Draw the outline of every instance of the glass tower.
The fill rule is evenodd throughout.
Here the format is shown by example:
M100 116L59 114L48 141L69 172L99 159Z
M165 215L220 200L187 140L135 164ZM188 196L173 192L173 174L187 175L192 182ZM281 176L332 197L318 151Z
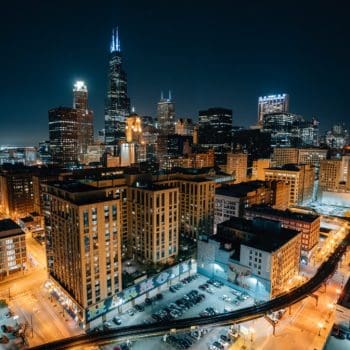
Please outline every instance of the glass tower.
M118 31L118 27L112 30L112 38L110 47L108 81L108 86L105 113L105 140L106 144L117 144L119 140L123 140L125 137L125 122L126 118L130 113L130 100L127 94L127 76L125 72L122 68L122 57Z

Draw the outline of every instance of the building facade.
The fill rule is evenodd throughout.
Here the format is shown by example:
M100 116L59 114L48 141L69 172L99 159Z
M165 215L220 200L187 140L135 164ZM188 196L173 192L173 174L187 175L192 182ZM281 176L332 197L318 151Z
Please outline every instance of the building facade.
M247 178L247 171L248 155L245 153L235 153L231 152L227 154L226 173L231 174L233 175L235 179L235 183L245 182Z
M289 198L289 205L299 205L306 202L310 201L313 197L314 179L314 168L307 164L303 165L288 164L281 167L276 167L265 169L265 180L267 181L278 180L290 185Z
M24 271L26 267L27 256L26 251L25 232L13 221L9 219L0 220L0 280L6 279L9 276L16 272L20 271Z
M147 183L142 185L137 182L136 185L128 188L129 214L128 218L130 251L133 257L141 262L161 263L162 264L172 261L178 255L179 231L179 190L177 187Z
M23 217L34 211L34 201L33 178L35 172L35 168L20 166L22 165L15 165L13 166L3 166L0 170L0 203L1 211L7 215L16 218Z
M97 309L103 300L122 290L121 268L121 203L114 193L78 182L66 181L52 184L43 184L44 191L43 195L45 218L47 264L48 268L49 278L52 282L54 295L63 297L68 313L81 323L85 325L87 309L95 305Z
M264 115L272 113L281 113L288 112L289 110L289 95L287 94L279 94L277 95L272 95L259 97L258 102L258 124L262 125Z
M259 181L252 181L228 186L224 186L216 189L215 194L215 206L214 229L215 233L218 224L230 219L232 217L242 217L244 213L244 209L254 204L272 204L273 196L273 191L265 182Z
M287 210L280 210L264 205L253 205L245 210L245 217L248 219L252 219L256 217L264 218L281 222L282 226L286 228L296 230L301 232L301 243L302 257L306 263L308 262L314 249L315 249L319 241L320 225L320 216L315 214L299 213Z
M300 249L301 236L298 231L282 228L280 222L263 219L246 220L241 218L232 218L218 225L218 234L198 242L198 271L207 276L218 280L243 292L249 293L256 300L269 300L284 292L295 283L299 271Z
M206 110L199 111L199 115L198 119L199 123L199 143L203 145L208 145L215 146L219 145L230 144L231 139L232 125L232 110L224 108L217 107L215 108L210 108Z

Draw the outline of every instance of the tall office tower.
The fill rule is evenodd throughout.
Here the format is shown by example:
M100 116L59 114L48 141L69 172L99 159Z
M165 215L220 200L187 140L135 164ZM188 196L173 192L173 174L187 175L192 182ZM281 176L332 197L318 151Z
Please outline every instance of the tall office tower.
M107 96L105 110L105 140L106 144L116 144L125 138L125 119L130 113L130 100L127 93L127 76L122 67L122 55L119 38L118 27L112 31L112 38L110 47L109 66Z
M43 204L45 208L45 227L47 242L46 247L49 278L55 291L63 300L68 312L76 317L81 323L86 324L90 314L99 315L101 304L122 289L121 246L121 200L114 192L77 182L65 181L52 184L43 184Z
M88 91L87 87L83 81L78 81L74 84L73 93L73 107L76 111L77 115L77 121L79 126L78 131L78 146L79 160L82 161L84 156L87 152L88 147L94 143L93 120L93 112L88 109Z
M231 141L232 123L232 110L224 108L217 107L215 108L210 108L206 110L199 111L199 115L198 119L199 123L199 143L203 145L216 146L224 145L225 144L229 145Z
M264 115L272 113L285 113L289 111L289 95L287 94L279 94L277 95L271 95L267 96L259 97L258 102L258 124L262 126Z
M160 134L166 135L173 134L174 134L175 130L175 105L173 101L172 100L171 93L169 90L169 93L168 98L164 98L163 93L161 93L161 98L157 105L157 111L158 127Z
M334 159L332 160L322 160L320 163L319 177L318 192L320 195L324 191L335 191L339 189L340 183L342 179L342 160L338 159Z
M88 108L88 92L87 87L84 82L85 81L77 81L74 85L73 92L73 108L76 109L83 110L87 110Z
M314 178L315 174L313 166L312 168L309 164L301 165L291 164L287 164L280 167L272 167L265 170L265 180L267 181L278 180L290 185L289 200L289 205L301 205L306 202L312 200L313 196Z
M75 83L73 90L73 108L67 107L60 107L49 110L49 134L51 158L53 163L63 167L76 166L82 160L87 151L87 147L93 143L93 112L88 109L88 91L84 82L79 81Z
M49 129L50 149L53 163L65 167L74 166L78 164L79 156L79 149L78 140L79 128L77 110L67 107L60 107L49 110Z
M168 262L176 257L178 253L179 223L179 189L173 186L159 185L152 183L142 184L136 183L136 185L128 188L129 216L128 220L130 252L132 253L133 257L142 262L145 261L156 263L164 263Z
M227 154L227 157L226 172L233 175L235 180L235 183L238 183L246 181L247 175L247 163L248 155L245 153L232 153L232 152Z
M161 98L157 105L157 117L158 129L159 133L157 137L157 158L161 168L167 167L167 159L169 155L168 142L169 135L174 134L175 130L175 105L172 101L170 90L169 92L168 98L164 98L163 93L161 93Z

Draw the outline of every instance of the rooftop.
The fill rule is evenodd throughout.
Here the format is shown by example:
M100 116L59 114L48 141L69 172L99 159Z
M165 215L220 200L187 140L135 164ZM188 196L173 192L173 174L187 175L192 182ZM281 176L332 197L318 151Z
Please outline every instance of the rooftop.
M287 209L288 210L283 210L272 208L272 207L265 204L261 204L257 205L253 205L245 210L248 212L254 212L254 214L264 214L282 217L285 218L290 218L290 219L303 221L311 223L319 218L319 215L308 213L307 215L306 213L294 212Z
M76 193L92 191L96 191L96 187L80 182L76 181L61 181L57 182L49 183L51 186L71 193Z
M265 188L267 184L263 181L251 181L249 182L244 182L237 184L227 186L223 186L219 188L216 189L216 193L217 195L221 195L235 197L243 197L247 195L248 193L256 190L259 188Z
M281 223L279 221L257 218L250 220L235 217L231 217L230 219L218 225L218 236L215 240L227 240L227 237L221 238L220 235L220 231L219 227L226 227L250 233L254 235L253 238L245 241L241 241L241 244L259 249L268 252L272 252L278 249L300 233L295 230L288 229L281 227Z
M299 166L296 164L285 164L285 165L277 167L271 167L267 169L270 170L277 170L294 171L300 171L300 166Z
M0 238L5 238L16 235L20 234L24 234L19 225L16 224L13 220L9 219L2 219L4 220L0 220Z

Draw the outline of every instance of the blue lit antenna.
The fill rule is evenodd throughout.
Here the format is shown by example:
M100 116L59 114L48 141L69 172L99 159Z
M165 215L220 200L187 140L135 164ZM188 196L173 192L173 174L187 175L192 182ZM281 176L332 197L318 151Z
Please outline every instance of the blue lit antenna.
M119 38L118 27L112 29L112 38L110 46L110 51L111 53L116 51L118 52L122 51L120 49L120 42Z

